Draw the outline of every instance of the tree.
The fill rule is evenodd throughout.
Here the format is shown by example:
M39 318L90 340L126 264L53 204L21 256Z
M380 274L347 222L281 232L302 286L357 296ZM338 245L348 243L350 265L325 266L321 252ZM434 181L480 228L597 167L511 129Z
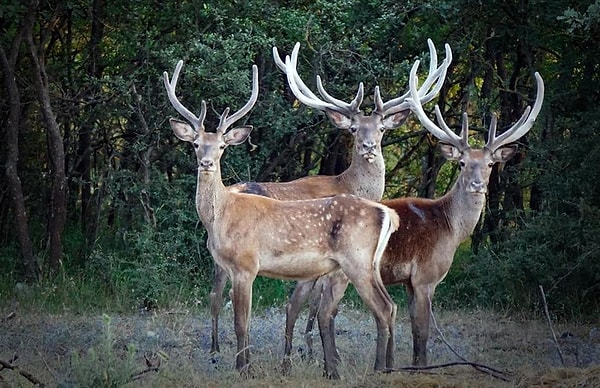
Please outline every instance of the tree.
M4 39L0 43L0 67L4 76L4 83L8 97L9 112L5 128L6 135L4 137L6 146L5 173L15 219L16 235L18 241L23 262L23 269L27 279L32 280L37 279L39 268L34 253L28 225L28 219L23 190L18 170L19 148L19 130L21 126L21 101L19 89L17 82L17 66L23 38L23 33L29 29L29 24L34 22L33 16L23 17L24 7L15 7L16 14L9 14L10 17L16 17L23 22L11 31L12 34L6 34ZM6 38L12 35L12 41L8 43ZM10 44L8 51L3 45Z

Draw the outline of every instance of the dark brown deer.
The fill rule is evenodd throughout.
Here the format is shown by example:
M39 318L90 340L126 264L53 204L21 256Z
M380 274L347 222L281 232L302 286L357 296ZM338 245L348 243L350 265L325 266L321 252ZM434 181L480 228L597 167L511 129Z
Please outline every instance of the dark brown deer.
M431 301L437 286L445 277L450 267L459 244L472 234L486 202L487 185L494 164L503 163L511 159L517 151L516 142L531 129L540 111L544 97L544 85L541 76L536 72L537 94L533 108L527 107L520 120L500 135L496 136L497 119L494 115L490 124L487 143L482 149L472 148L468 143L468 118L464 112L461 135L456 135L443 120L439 107L434 106L439 126L432 122L425 113L416 92L418 81L416 74L418 64L416 62L411 71L410 86L411 97L406 100L422 124L431 134L439 139L442 153L448 160L459 161L460 173L452 189L440 199L401 198L381 202L398 213L401 221L399 228L390 238L381 262L381 276L385 286L403 284L407 287L409 313L411 320L413 343L413 364L421 366L427 365L426 351L429 332ZM309 317L306 330L306 339L310 338L316 313L335 316L337 302L342 297L346 284L341 274L335 283L319 279L316 287L312 290ZM286 331L293 327L298 314L287 316ZM335 336L332 322L320 336ZM305 293L305 299L295 301L301 305L306 299ZM295 306L289 311L299 311ZM310 339L307 343L312 353Z
M231 186L229 190L266 196L282 200L293 200L319 198L345 193L352 194L371 200L380 201L384 190L385 166L380 143L387 130L399 127L410 113L410 108L406 100L408 92L384 103L377 86L374 93L375 109L367 116L360 107L363 101L363 83L359 84L358 91L354 99L349 103L337 99L328 94L323 87L321 78L317 75L317 84L321 98L317 97L306 85L298 75L297 64L300 44L296 43L291 54L282 61L276 47L272 48L276 65L286 74L290 88L298 100L308 106L324 112L335 127L344 130L348 130L353 137L354 141L350 166L341 174L334 176L321 175L304 177L290 182L258 182L242 183ZM430 56L429 73L418 92L419 97L423 103L431 101L439 92L452 59L452 53L449 46L445 45L446 57L439 67L436 49L432 41L428 40ZM212 339L211 352L219 352L218 333L218 318L223 301L223 293L227 279L226 275L219 267L215 265L215 277L210 297L212 320ZM297 285L292 299L304 298L303 293L313 288L313 280ZM322 317L322 321L328 321L330 317ZM298 305L292 302L286 308ZM285 343L291 345L291 331L290 340ZM284 363L284 368L288 368L289 364ZM292 351L286 348L286 352Z
M174 93L183 62L179 61L171 82L164 72L164 82L172 105L191 125L175 119L169 120L176 137L193 145L198 165L196 200L197 213L207 231L207 246L216 264L225 271L232 284L232 297L237 344L236 369L247 375L249 366L249 337L248 332L251 309L253 281L258 275L282 279L307 281L340 269L356 287L364 302L373 312L377 326L376 370L385 370L393 367L394 338L393 333L396 309L380 278L379 263L389 236L398 226L398 215L383 205L354 196L344 194L321 199L290 201L286 202L267 197L235 192L225 187L221 179L220 160L226 147L243 143L253 128L247 125L228 130L237 121L249 112L257 100L258 90L258 69L253 65L253 85L251 98L241 109L229 117L229 107L222 113L216 132L206 132L203 121L206 115L206 103L202 100L201 116L197 117L181 104ZM335 350L331 344L324 343L326 376L340 378L336 368Z

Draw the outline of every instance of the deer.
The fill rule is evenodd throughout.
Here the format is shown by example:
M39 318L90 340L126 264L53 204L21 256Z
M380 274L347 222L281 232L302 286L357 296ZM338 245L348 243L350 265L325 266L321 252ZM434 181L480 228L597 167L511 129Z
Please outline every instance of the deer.
M316 82L321 99L304 83L297 71L298 56L301 44L297 41L291 53L282 60L276 46L272 50L275 63L286 76L290 88L296 98L304 105L323 112L337 129L348 131L353 138L353 146L351 152L351 162L348 168L337 176L316 175L304 177L288 182L245 182L236 184L229 187L231 191L261 195L283 200L294 200L320 198L344 193L356 195L374 201L380 201L383 195L385 184L385 164L381 149L382 138L387 131L401 126L410 113L410 108L406 100L409 92L384 103L378 85L374 91L374 110L367 115L361 107L364 96L364 84L360 83L355 97L349 103L331 96L324 88L321 77L317 75ZM427 40L430 55L429 72L418 92L421 103L427 103L437 96L444 82L447 70L452 60L452 52L449 45L445 44L445 58L438 67L437 50L431 39ZM223 293L227 280L226 273L215 264L213 285L210 295L212 322L211 353L220 352L218 339L219 315L223 301ZM286 305L287 315L299 315L299 309L294 311L290 309L300 305L293 300L305 298L305 294L313 288L314 280L298 283L290 300ZM291 354L293 326L286 328L285 354ZM284 372L290 368L288 356L283 361ZM323 317L324 322L330 319Z
M303 281L307 281L339 270L355 285L363 301L373 313L377 328L375 370L384 371L393 367L394 347L394 325L397 308L381 281L379 263L388 239L399 223L397 213L378 203L352 195L344 194L318 199L287 201L229 190L222 182L220 160L227 146L242 144L250 134L253 126L247 125L230 128L251 110L258 98L258 70L255 64L252 69L252 91L250 99L241 109L229 116L229 108L225 108L214 133L207 131L204 125L206 114L206 102L202 100L200 113L197 117L178 100L175 90L183 62L179 60L171 80L165 71L164 82L171 104L188 122L170 118L170 125L176 137L193 145L197 162L197 185L195 201L197 213L207 233L207 247L214 261L227 275L232 284L232 299L235 331L237 342L236 369L246 377L250 371L249 332L252 298L252 284L257 276ZM325 355L325 375L339 380L333 345L324 343Z
M508 162L518 151L517 141L531 129L541 109L544 97L544 83L539 73L535 73L537 93L533 108L527 106L520 119L500 135L496 136L497 118L493 113L487 135L487 142L483 148L474 148L469 145L468 115L462 114L462 126L460 135L455 134L444 121L439 106L434 107L438 126L426 114L417 93L418 78L416 74L418 63L414 63L409 80L410 97L406 100L422 125L438 140L442 154L447 160L459 162L460 173L451 189L442 197L435 199L405 197L380 202L395 210L400 217L401 223L397 231L392 234L383 255L380 267L381 275L384 285L389 286L402 284L406 286L413 344L413 366L427 366L427 351L431 314L431 304L436 288L445 277L451 267L457 247L473 233L486 203L487 186L494 164ZM309 355L313 354L311 336L316 312L325 309L325 313L335 317L337 303L343 294L347 284L340 275L336 283L324 281L294 302L301 304L310 296L309 316L305 333ZM332 322L325 329L321 336L336 336ZM286 328L294 326L297 315L287 315Z

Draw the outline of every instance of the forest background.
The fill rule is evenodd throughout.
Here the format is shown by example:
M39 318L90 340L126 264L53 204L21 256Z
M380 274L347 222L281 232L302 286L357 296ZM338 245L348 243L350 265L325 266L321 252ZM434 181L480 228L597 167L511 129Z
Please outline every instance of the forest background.
M226 151L222 164L226 185L240 181L287 181L311 174L336 174L348 167L350 135L334 128L322 114L298 103L272 60L272 46L289 55L295 42L301 42L299 73L314 90L316 74L320 74L328 91L340 99L351 100L360 81L365 82L367 111L378 84L386 101L407 91L409 69L416 59L428 63L427 38L434 40L441 58L445 42L451 45L455 57L437 102L450 126L458 130L462 111L468 112L473 136L483 141L492 112L499 113L499 130L516 121L535 96L534 71L545 79L546 97L534 129L522 139L518 156L504 166L494 166L485 212L471 240L461 247L448 277L439 288L435 303L454 308L480 307L507 311L541 312L541 285L553 316L597 321L600 301L600 145L600 45L600 2L572 0L493 0L429 1L353 0L282 1L262 0L224 1L5 1L0 8L0 138L0 303L20 298L45 310L110 311L162 308L178 302L205 308L212 277L212 262L194 207L196 162L191 147L174 138L167 119L178 116L168 101L161 76L164 71L172 73L178 59L185 62L177 93L189 108L198 109L203 98L208 104L207 127L216 127L219 113L227 106L237 110L249 97L251 64L259 65L260 98L246 121L255 127L250 144ZM384 153L387 168L385 199L406 196L435 197L445 194L458 173L456 164L444 162L433 139L411 115L406 125L385 134ZM255 284L254 303L265 306L284 304L293 283L259 278ZM402 288L389 290L401 295Z

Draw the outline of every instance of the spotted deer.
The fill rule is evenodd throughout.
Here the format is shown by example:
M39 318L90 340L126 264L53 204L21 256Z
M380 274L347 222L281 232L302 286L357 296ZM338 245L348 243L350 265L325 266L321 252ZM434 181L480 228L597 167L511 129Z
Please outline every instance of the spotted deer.
M237 346L236 367L245 376L249 371L249 324L251 312L252 285L257 275L282 279L308 281L340 269L356 287L360 295L375 317L377 332L375 370L382 371L393 367L395 305L382 283L379 270L380 259L390 235L399 226L397 213L382 205L356 196L343 194L321 199L291 201L281 201L272 198L236 192L225 187L221 178L220 160L227 146L243 144L253 128L247 125L229 129L236 122L249 112L256 102L258 94L258 69L253 65L252 92L249 101L238 111L229 117L229 108L224 109L215 132L205 130L206 102L202 101L200 115L196 116L179 102L175 92L176 85L183 62L179 60L172 79L164 72L164 81L171 104L189 123L170 118L170 125L176 137L193 145L198 165L196 200L196 209L200 219L207 232L207 246L216 264L226 273L232 284L232 299ZM324 343L325 373L332 378L339 378L332 343Z
M364 85L360 83L354 99L348 103L332 97L324 88L320 76L316 77L320 98L303 82L297 71L297 66L300 44L296 43L291 53L282 60L276 47L272 48L276 65L285 73L290 89L301 103L325 113L333 125L339 129L348 131L353 137L351 165L339 175L331 176L320 175L304 177L290 182L253 182L241 183L228 187L231 191L255 194L283 200L292 200L321 198L343 193L352 194L371 200L380 201L384 191L385 166L381 148L381 141L386 131L401 126L411 111L407 102L408 92L384 103L378 87L375 87L374 97L375 109L369 114L365 114L361 107L364 95ZM428 40L430 59L428 76L419 89L417 93L422 103L430 102L439 92L452 59L452 53L449 45L445 46L445 58L439 66L436 49L432 41ZM210 296L212 320L212 339L211 352L219 352L218 333L218 319L223 300L223 293L227 279L225 272L215 265L215 278ZM289 309L298 305L293 299L304 298L303 294L313 288L314 279L304 282L299 282L286 308L288 314L298 314L299 310L292 311ZM286 354L290 353L293 327L286 327ZM331 317L319 316L323 328ZM289 369L289 360L285 359L284 368Z
M390 238L383 256L380 267L382 280L386 286L401 284L406 285L413 341L413 365L427 366L427 344L429 333L431 302L436 288L448 272L459 244L471 235L480 217L486 202L487 185L494 164L508 162L517 152L517 141L531 129L541 109L544 97L544 84L540 75L535 73L537 95L532 109L529 105L520 119L500 135L496 136L497 118L493 115L487 135L487 142L483 148L472 148L468 141L469 133L467 113L463 113L461 135L456 135L445 122L437 105L435 109L438 126L425 113L417 93L418 78L416 74L418 63L414 64L409 81L410 95L407 102L424 127L440 141L440 149L447 160L459 162L460 173L450 191L438 199L412 198L401 198L383 201L383 204L395 210L399 214L401 222L399 228ZM316 313L335 315L336 305L344 293L347 283L339 279L337 283L325 282L312 290L308 323L306 329L309 351L312 352L310 338ZM332 322L325 329L321 336L336 336ZM293 327L296 316L288 315L286 325ZM304 299L296 301L301 304L309 297L305 294Z

